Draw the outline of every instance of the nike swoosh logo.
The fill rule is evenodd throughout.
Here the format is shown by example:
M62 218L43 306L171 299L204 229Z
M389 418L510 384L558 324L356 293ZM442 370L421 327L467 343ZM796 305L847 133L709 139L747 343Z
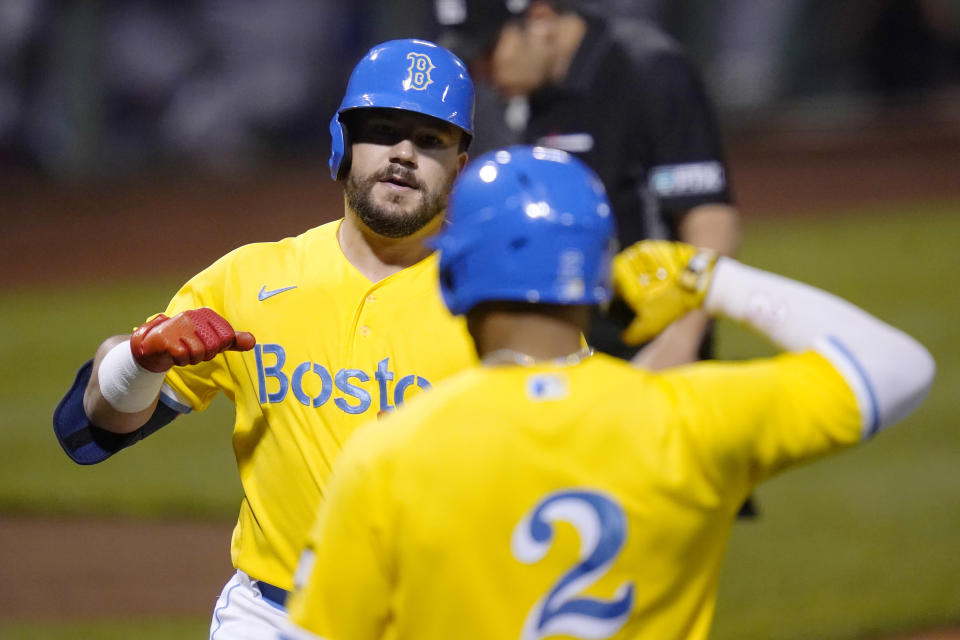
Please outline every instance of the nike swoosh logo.
M297 285L290 286L267 291L265 284L258 293L258 300L263 301L271 297L283 292L291 290L297 288Z

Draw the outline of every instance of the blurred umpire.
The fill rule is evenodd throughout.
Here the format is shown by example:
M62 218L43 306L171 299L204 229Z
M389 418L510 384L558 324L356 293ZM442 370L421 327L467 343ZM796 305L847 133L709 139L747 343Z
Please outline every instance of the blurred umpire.
M615 212L620 246L626 247L644 238L666 238L716 250L720 254L733 255L738 243L738 213L734 207L715 117L697 73L676 42L652 23L632 18L607 19L569 0L435 0L435 15L441 31L440 40L470 64L473 77L494 86L503 102L478 99L477 126L479 151L509 142L549 146L575 154L601 176ZM654 370L710 357L710 323L705 313L695 311L674 324L642 349L625 343L623 334L632 313L615 300L607 314L594 319L590 342L595 348Z

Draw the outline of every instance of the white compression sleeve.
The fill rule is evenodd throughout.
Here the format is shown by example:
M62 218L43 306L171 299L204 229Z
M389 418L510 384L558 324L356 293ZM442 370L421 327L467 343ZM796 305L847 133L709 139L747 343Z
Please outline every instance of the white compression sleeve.
M166 374L152 372L140 367L133 358L129 340L125 340L112 348L101 361L98 371L98 378L101 394L115 410L126 413L136 413L148 408L158 396Z
M921 403L934 379L935 364L929 352L913 338L846 301L812 286L744 265L733 259L720 257L703 306L708 313L723 315L751 327L785 350L794 351L814 349L827 358L849 383L857 398L863 418L863 433L865 437L905 417Z

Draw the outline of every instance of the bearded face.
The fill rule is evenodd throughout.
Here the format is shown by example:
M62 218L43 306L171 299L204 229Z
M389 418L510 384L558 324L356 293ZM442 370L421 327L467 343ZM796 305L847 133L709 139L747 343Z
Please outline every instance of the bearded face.
M389 238L400 238L412 235L424 227L444 211L451 186L458 170L454 168L431 184L419 178L414 170L396 163L392 163L387 167L368 175L360 175L353 170L344 184L348 205L368 228L379 235Z
M352 143L351 165L344 187L348 205L362 223L373 232L387 238L403 238L414 234L428 225L443 212L454 179L466 160L466 155L460 147L464 139L461 131L445 121L415 112L397 109L364 108L346 112L343 116L349 130Z

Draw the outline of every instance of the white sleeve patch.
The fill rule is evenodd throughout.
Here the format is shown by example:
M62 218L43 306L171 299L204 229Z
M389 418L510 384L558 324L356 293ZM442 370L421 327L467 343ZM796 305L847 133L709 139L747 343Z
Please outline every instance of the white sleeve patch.
M720 193L726 186L725 173L722 164L716 161L703 162L656 166L651 169L649 180L650 190L660 198Z

